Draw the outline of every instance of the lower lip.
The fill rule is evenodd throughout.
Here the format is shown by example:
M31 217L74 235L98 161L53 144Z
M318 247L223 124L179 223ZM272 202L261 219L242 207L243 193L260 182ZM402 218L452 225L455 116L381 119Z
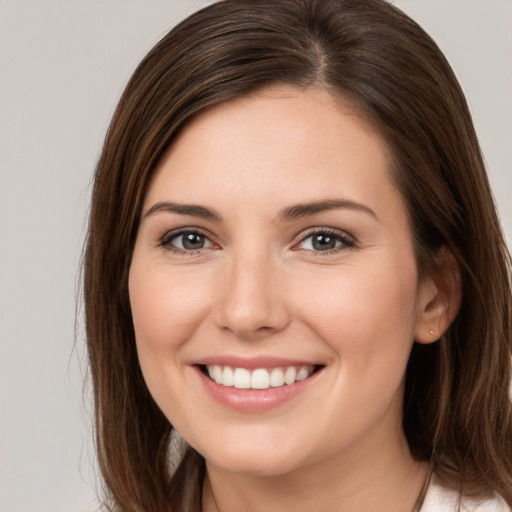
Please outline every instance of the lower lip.
M199 367L195 367L201 379L203 385L211 397L219 403L224 406L241 411L250 412L260 412L269 410L280 406L296 397L313 384L317 379L322 370L318 370L306 379L290 385L285 385L278 387L261 390L249 389L241 389L223 386L218 384L205 375Z

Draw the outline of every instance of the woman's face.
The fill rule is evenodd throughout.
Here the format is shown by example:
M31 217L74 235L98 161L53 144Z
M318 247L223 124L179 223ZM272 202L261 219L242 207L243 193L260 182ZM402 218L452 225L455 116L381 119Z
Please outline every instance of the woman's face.
M401 424L404 372L426 299L419 283L406 207L389 174L390 158L383 140L366 122L318 88L305 91L282 87L227 102L202 113L186 127L159 165L148 189L131 265L129 289L139 359L150 393L177 431L213 465L231 472L260 475L282 474L335 457L349 460L402 436Z

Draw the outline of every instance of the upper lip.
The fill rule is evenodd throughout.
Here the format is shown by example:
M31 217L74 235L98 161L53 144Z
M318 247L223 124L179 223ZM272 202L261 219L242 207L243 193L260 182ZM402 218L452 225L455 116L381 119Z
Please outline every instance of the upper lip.
M244 357L229 355L215 355L217 356L205 357L193 362L193 364L203 366L217 365L220 366L228 366L234 368L244 368L248 369L267 368L285 367L294 366L298 367L303 366L317 366L322 364L316 361L296 359L284 358L272 356L263 356L244 358Z

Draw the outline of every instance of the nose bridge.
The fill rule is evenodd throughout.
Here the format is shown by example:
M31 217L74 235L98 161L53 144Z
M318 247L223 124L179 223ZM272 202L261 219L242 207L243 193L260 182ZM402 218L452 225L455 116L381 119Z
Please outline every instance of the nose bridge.
M259 247L246 250L241 253L233 253L225 274L222 278L223 296L220 306L220 326L231 331L244 338L258 337L275 332L283 328L288 322L288 315L282 289L279 288L280 275L277 260L268 252Z

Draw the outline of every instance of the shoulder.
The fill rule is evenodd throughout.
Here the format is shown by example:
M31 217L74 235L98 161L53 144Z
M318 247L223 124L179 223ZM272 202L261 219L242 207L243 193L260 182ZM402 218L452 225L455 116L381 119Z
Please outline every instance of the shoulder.
M459 512L497 512L512 512L512 510L502 498L496 495L492 498L479 499L462 497L460 509L457 507L459 499L457 491L443 486L434 473L431 481L422 507L420 512Z

